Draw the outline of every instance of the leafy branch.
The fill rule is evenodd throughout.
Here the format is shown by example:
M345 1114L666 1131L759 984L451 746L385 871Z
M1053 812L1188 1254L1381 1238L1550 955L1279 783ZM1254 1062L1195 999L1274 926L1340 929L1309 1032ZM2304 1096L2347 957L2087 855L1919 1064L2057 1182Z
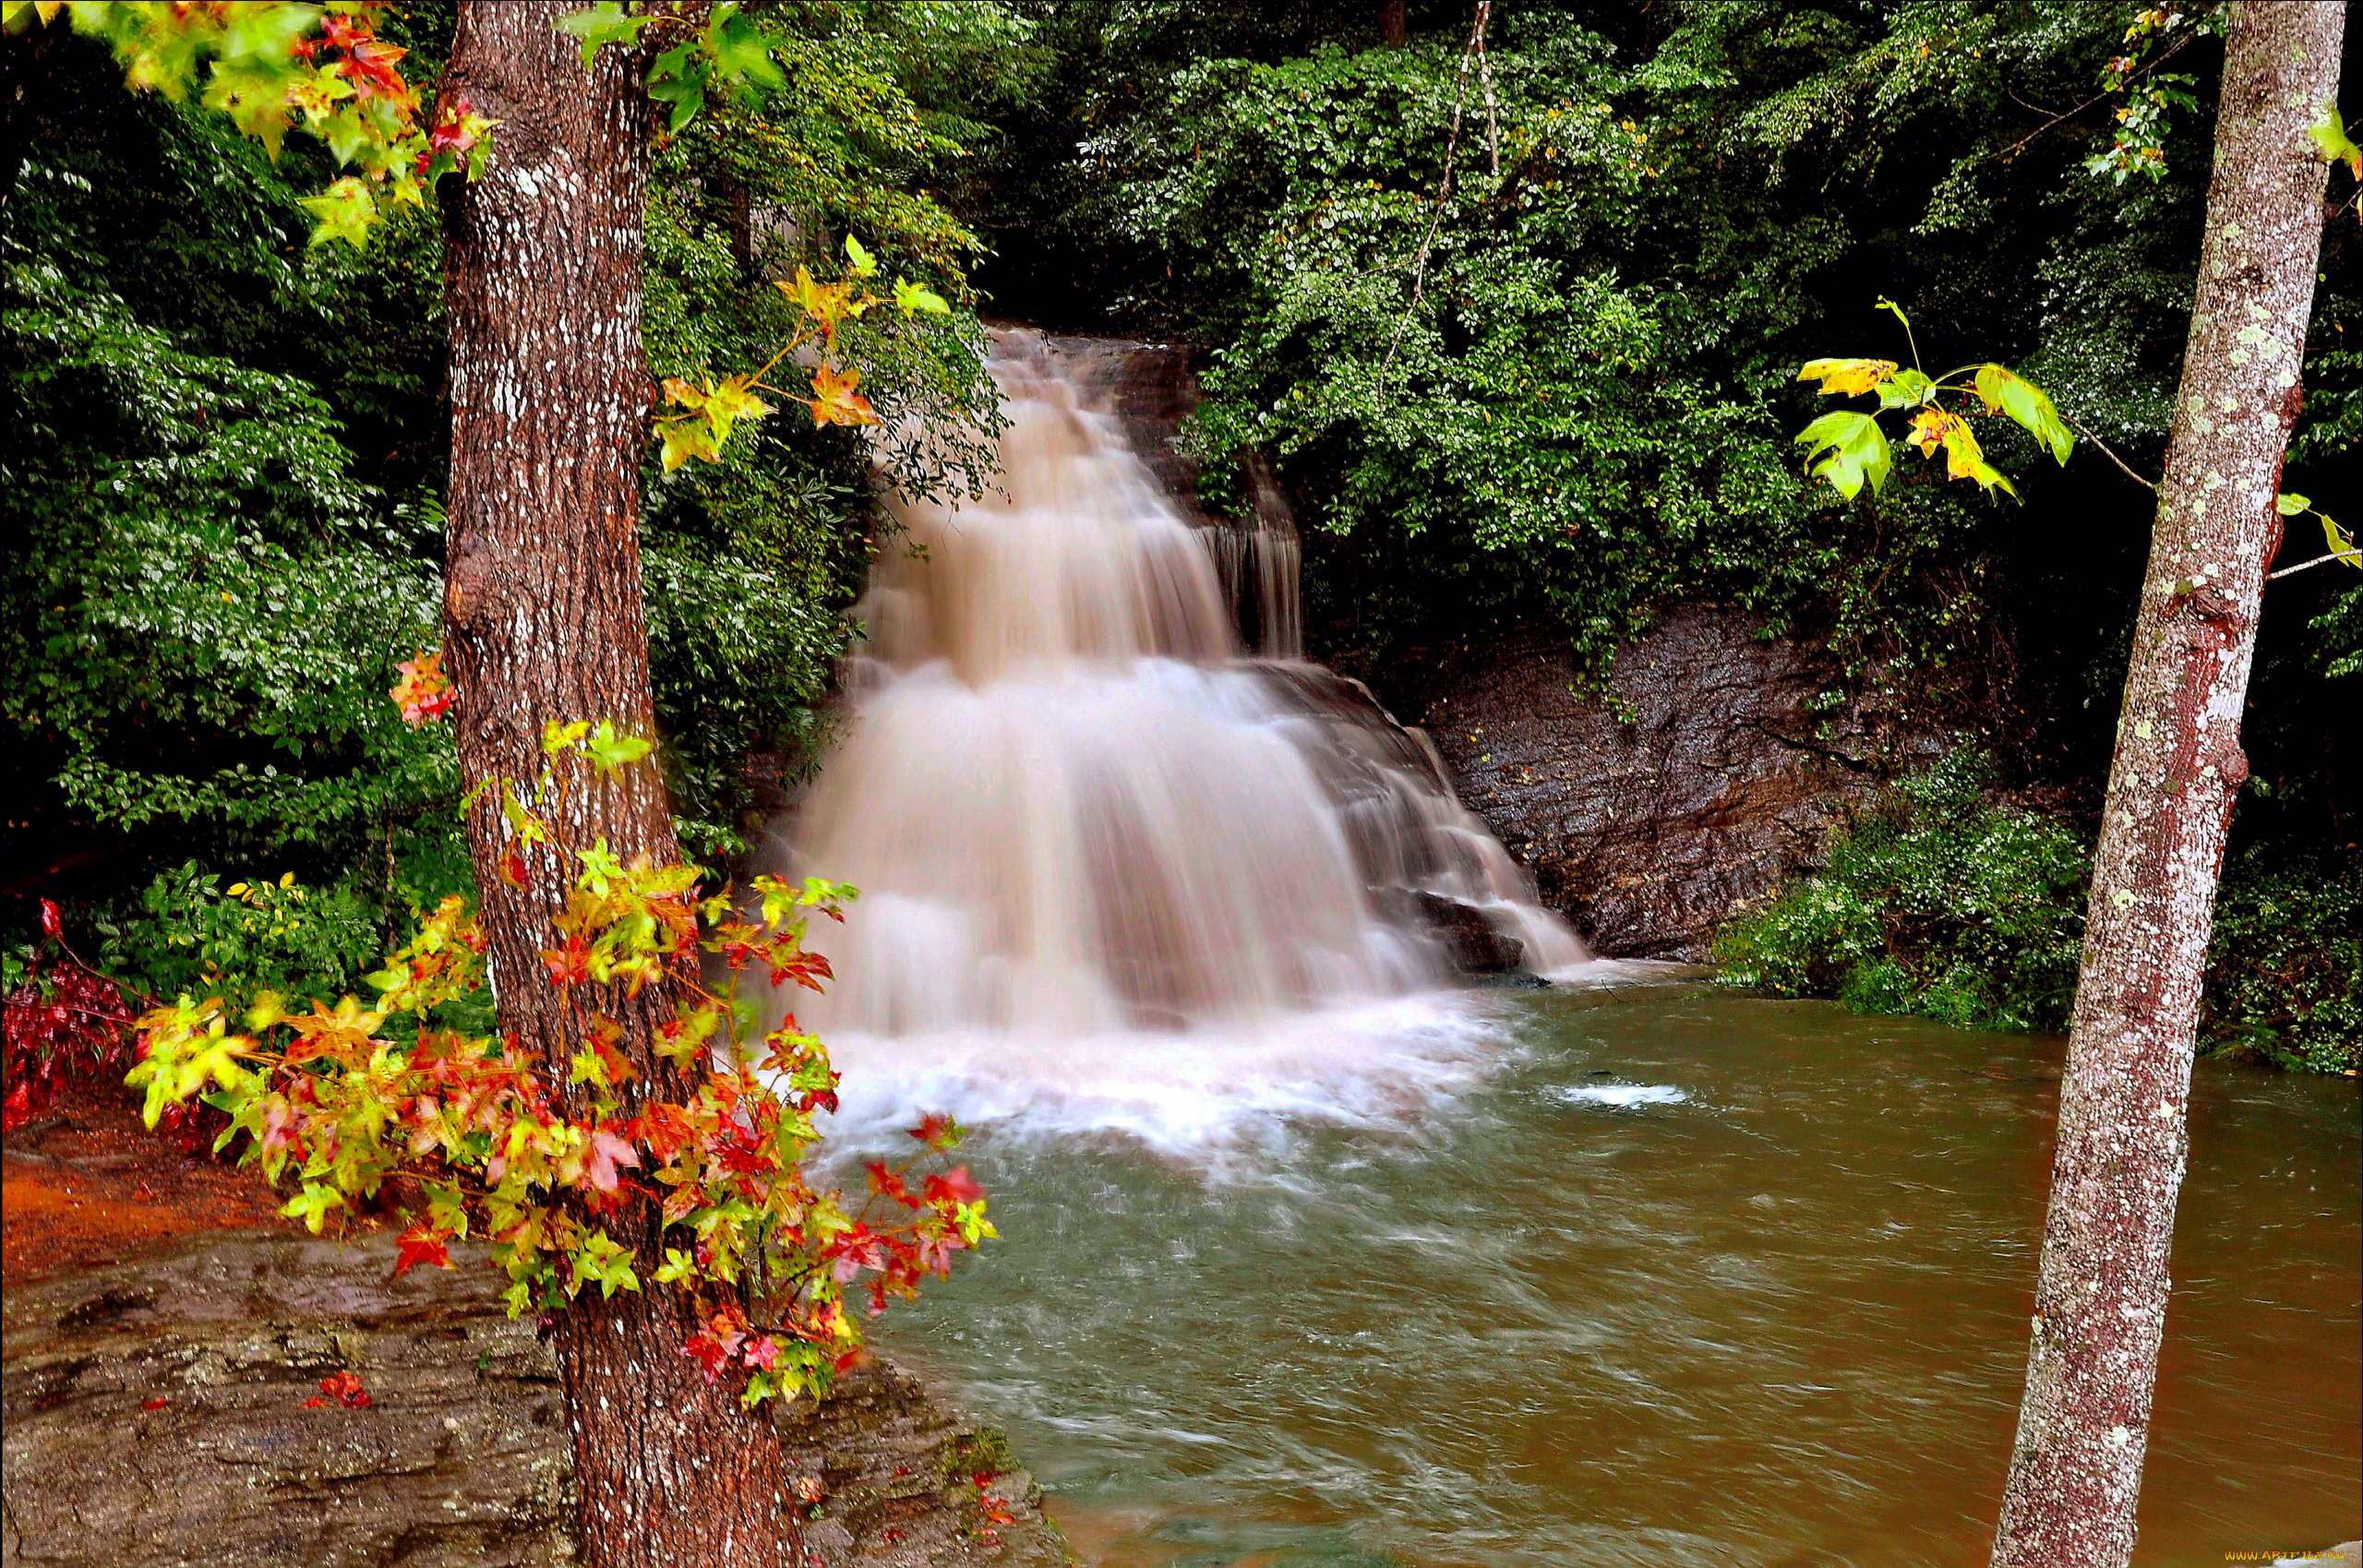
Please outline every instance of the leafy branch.
M399 71L406 51L376 37L373 0L330 0L325 6L291 0L249 0L243 4L145 4L119 0L3 0L0 28L14 34L68 12L74 31L106 41L126 70L126 85L179 102L195 90L205 106L222 113L276 160L288 129L298 126L325 143L339 163L357 169L300 203L317 218L311 245L340 238L359 249L390 209L425 208L426 192L446 173L481 177L497 122L476 114L465 97L446 103L423 126L418 91Z
M298 1014L268 991L243 1008L186 995L138 1019L145 1047L127 1082L144 1090L149 1125L194 1099L229 1119L215 1146L297 1188L282 1211L318 1232L356 1199L391 1191L405 1219L395 1274L425 1263L450 1268L450 1244L474 1234L489 1239L511 1313L560 1311L583 1294L674 1286L691 1294L698 1323L679 1349L714 1379L740 1376L743 1403L823 1391L862 1343L844 1297L864 1276L872 1314L994 1234L983 1191L961 1167L923 1176L873 1163L863 1203L813 1188L800 1166L839 1083L823 1046L793 1019L751 1040L759 999L739 995L744 972L817 991L832 973L803 943L811 913L836 918L855 890L821 880L755 879L745 904L727 888L702 898L696 867L621 862L602 838L585 846L568 835L568 795L578 777L614 777L648 758L652 745L606 721L548 724L539 780L495 784L506 830L498 875L522 887L529 854L573 868L537 978L557 991L563 1042L546 1061L507 1038L450 1027L443 1009L481 987L486 939L461 896L448 897L368 980L376 1000L347 995ZM448 690L431 658L417 659L396 693L408 716ZM622 1049L627 1002L660 1015L647 1065ZM927 1117L911 1135L931 1152L949 1152L964 1134L949 1118ZM728 976L718 992L705 981L704 954ZM610 1228L649 1238L637 1248L617 1240Z
M1850 501L1868 484L1875 496L1882 490L1894 464L1892 448L1877 414L1893 411L1911 411L1906 440L1928 459L1944 450L1949 479L1973 479L1990 494L1997 488L2017 499L2015 485L1986 461L1968 422L1970 417L2003 414L2029 431L2064 466L2074 443L2074 437L2046 394L2007 367L1992 363L1962 366L1933 378L1923 371L1908 316L1891 301L1882 298L1877 306L1893 314L1904 327L1915 364L1908 370L1887 359L1817 358L1803 365L1798 379L1819 381L1822 396L1877 395L1877 412L1833 411L1816 418L1793 440L1805 447L1810 473L1826 479Z

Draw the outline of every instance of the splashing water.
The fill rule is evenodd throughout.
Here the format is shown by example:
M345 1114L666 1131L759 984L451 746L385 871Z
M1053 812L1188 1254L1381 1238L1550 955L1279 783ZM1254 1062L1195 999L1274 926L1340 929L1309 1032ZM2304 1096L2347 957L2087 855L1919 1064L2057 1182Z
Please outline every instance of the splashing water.
M1243 1116L1383 1115L1389 1097L1422 1099L1457 1078L1489 1036L1477 1011L1445 988L1455 976L1438 909L1513 940L1536 975L1590 978L1600 967L1565 923L1538 905L1524 872L1450 791L1437 758L1352 685L1300 657L1294 526L1267 478L1248 522L1227 529L1184 514L1126 435L1107 385L1124 362L1107 346L1000 332L991 366L1006 400L1001 495L963 508L896 504L904 529L858 610L870 638L848 669L851 723L788 829L787 867L855 883L862 895L827 949L841 980L830 995L792 1004L826 1036L857 1095L847 1123L929 1099L973 1116L1127 1131L1154 1144L1201 1142ZM1255 628L1258 659L1242 648L1241 620Z

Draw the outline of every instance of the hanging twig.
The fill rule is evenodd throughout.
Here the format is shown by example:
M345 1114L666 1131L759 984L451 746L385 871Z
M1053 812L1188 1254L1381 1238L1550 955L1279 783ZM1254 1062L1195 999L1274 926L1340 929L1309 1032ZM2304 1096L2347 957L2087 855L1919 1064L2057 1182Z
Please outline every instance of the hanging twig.
M1388 374L1408 323L1423 298L1424 270L1454 189L1453 177L1457 141L1461 127L1469 73L1472 61L1481 54L1483 36L1490 16L1492 0L1479 0L1471 32L1458 68L1455 101L1434 215L1416 254L1412 293L1391 338L1378 382L1378 401L1384 406Z
M1492 0L1480 0L1474 31L1474 48L1487 114L1490 172L1498 180L1500 174L1498 126L1495 96L1485 45L1485 36Z
M2006 160L2056 126L2110 98L2157 69L2200 34L2192 32L2182 35L2153 59L2124 78L2118 87L2102 92L2053 117L2012 143L1987 156Z
M2061 419L2071 428L2081 435L2129 478L2154 493L2157 488L2156 482L2147 479L2132 469L2105 443L2073 418L2062 413Z

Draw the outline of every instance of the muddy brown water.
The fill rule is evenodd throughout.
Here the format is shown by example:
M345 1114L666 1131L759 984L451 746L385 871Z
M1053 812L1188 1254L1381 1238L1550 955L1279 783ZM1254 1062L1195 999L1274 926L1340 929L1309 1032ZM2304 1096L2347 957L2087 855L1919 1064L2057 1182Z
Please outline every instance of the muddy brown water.
M1021 1111L968 1148L1007 1239L884 1325L888 1347L936 1371L1013 1435L1089 1558L1110 1564L1964 1564L1985 1561L2022 1370L2060 1045L1663 985L1619 991L1496 992L1472 999L1467 1076L1336 1117L1283 1108L1241 1117L1193 1154ZM2192 1104L2193 1145L2137 1562L2218 1565L2229 1551L2320 1547L2357 1535L2363 1344L2358 1338L2357 1085L2202 1062Z

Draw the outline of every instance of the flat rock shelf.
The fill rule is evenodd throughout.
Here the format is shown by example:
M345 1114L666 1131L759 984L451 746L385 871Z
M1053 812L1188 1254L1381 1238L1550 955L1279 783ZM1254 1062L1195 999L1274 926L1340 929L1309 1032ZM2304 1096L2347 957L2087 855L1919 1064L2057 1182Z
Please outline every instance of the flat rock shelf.
M0 1562L118 1568L222 1563L399 1568L572 1562L573 1503L555 1359L528 1321L508 1319L481 1253L392 1280L392 1247L242 1231L10 1288L5 1293L5 1515ZM822 1406L799 1400L782 1415L809 1556L819 1564L1056 1566L1072 1561L1028 1475L1014 1467L999 1433L968 1421L906 1372L877 1361L847 1375ZM366 1408L306 1405L324 1376L353 1371L372 1397Z

